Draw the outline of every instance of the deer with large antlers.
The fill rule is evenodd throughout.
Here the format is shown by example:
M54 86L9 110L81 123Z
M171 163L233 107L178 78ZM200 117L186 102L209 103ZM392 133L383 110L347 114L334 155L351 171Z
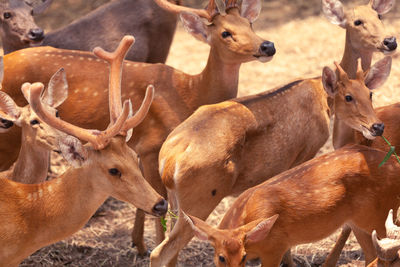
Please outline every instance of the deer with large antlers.
M6 179L0 179L0 206L2 221L0 228L0 261L3 266L18 266L19 262L39 248L65 238L81 228L89 219L100 205L110 196L131 203L147 212L157 216L163 215L167 210L167 202L145 181L139 169L137 155L126 145L127 133L141 122L146 115L153 98L154 88L149 86L141 108L133 117L128 118L130 111L130 101L126 101L121 106L120 87L121 67L123 58L133 41L133 37L125 37L115 53L108 53L100 49L96 49L96 53L107 59L111 64L109 105L110 109L110 126L104 131L83 129L55 117L41 101L43 86L40 82L31 85L29 97L31 107L42 120L49 125L72 136L61 140L59 146L64 156L75 168L70 168L60 177L44 183L35 185L20 184ZM73 136L89 143L82 145L80 141ZM65 220L65 214L69 215L69 220Z
M239 70L242 63L255 60L266 62L272 59L275 52L274 44L261 38L254 33L251 25L256 19L260 11L261 4L260 0L244 0L239 7L231 1L218 12L214 0L209 3L210 14L204 10L191 9L170 4L168 8L174 13L179 13L185 28L198 39L209 44L211 48L207 64L203 71L197 75L189 75L165 65L124 62L122 86L122 99L132 98L134 102L134 110L138 109L138 101L143 98L147 85L151 82L157 89L149 113L144 120L135 130L128 144L139 154L143 170L144 176L157 191L167 195L158 172L158 155L160 147L169 133L201 105L215 103L236 97L238 89L238 80ZM69 97L59 108L60 116L67 121L73 122L77 125L93 128L105 127L108 114L102 107L107 103L107 80L105 75L107 68L106 63L89 53L40 47L17 51L4 57L5 69L4 89L20 106L25 102L17 87L23 82L32 80L37 81L47 81L59 66L65 67L69 84ZM14 132L0 135L0 169L7 169L15 159L18 150L20 136ZM137 217L139 227L135 227L134 242L142 255L147 251L142 238L144 213L138 212ZM158 242L164 238L161 224L157 222Z
M372 229L376 229L379 236L385 237L385 222L388 210L397 209L399 205L398 194L400 187L400 165L393 156L383 167L377 167L385 156L385 152L362 146L354 145L342 148L304 163L242 193L226 213L217 229L210 227L203 221L197 218L183 216L199 238L210 241L215 249L214 261L217 266L244 266L247 259L259 257L263 266L273 267L278 266L285 251L292 246L299 244L312 242L326 237L332 233L344 223L349 223L357 234L363 237L361 245L366 255L366 264L370 263L375 254L371 236Z
M375 64L366 76L360 67L357 74L357 79L350 79L338 63L338 76L328 67L324 68L322 78L324 88L320 88L319 79L300 80L283 87L256 95L229 100L221 103L202 107L170 133L160 151L159 163L161 177L168 190L168 198L174 211L182 210L200 218L205 219L225 196L236 195L249 188L256 185L277 174L312 158L326 141L329 135L330 116L334 114L336 119L363 133L368 139L381 134L380 121L376 118L370 97L370 90L381 85L390 72L391 58L387 57ZM175 265L177 252L193 237L190 227L180 215L177 222L169 235L151 254L151 266Z
M391 209L388 214L387 219L385 223L386 233L386 238L379 240L375 229L372 233L372 241L377 252L378 257L374 261L367 266L370 267L396 267L400 266L400 261L399 254L400 244L399 240L400 234L400 228L394 224L393 219L393 210Z
M66 137L65 133L51 127L42 121L28 105L24 107L18 107L12 99L5 93L0 90L0 118L6 119L17 126L21 127L22 133L21 147L18 158L12 169L0 173L0 177L10 179L17 182L29 184L35 184L45 181L48 173L50 158L50 152L54 150L58 151L58 141ZM41 97L41 101L45 104L47 109L58 115L56 108L64 102L68 95L68 87L65 76L65 70L61 69L53 75L49 82L48 88L46 89ZM27 101L29 102L29 95L30 83L25 83L21 89ZM3 66L0 67L2 72ZM7 131L7 128L2 131Z
M130 60L153 63L165 63L176 27L176 15L163 10L150 0L118 0L105 4L62 28L45 34L43 29L36 25L34 16L40 14L50 6L53 0L44 0L40 4L33 6L24 0L10 0L0 4L0 34L5 54L28 47L41 45L67 49L90 51L95 47L100 45L109 51L118 45L118 41L126 34L136 35L137 41L133 49L128 52L126 58ZM170 0L178 4L180 0Z

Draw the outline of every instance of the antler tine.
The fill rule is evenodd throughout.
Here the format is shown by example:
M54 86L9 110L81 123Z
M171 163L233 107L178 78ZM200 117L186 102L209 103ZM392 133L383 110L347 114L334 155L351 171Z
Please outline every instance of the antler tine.
M391 262L398 258L398 251L400 248L400 240L392 240L387 238L380 240L378 240L376 231L374 230L372 233L372 241L375 248L377 252L378 257L382 260Z
M197 14L197 15L206 19L209 21L213 20L212 19L212 16L205 10L201 9L197 9L181 6L176 5L171 3L166 0L154 0L160 7L168 11L173 13L178 14L181 12L191 12Z
M122 67L123 61L128 51L133 44L135 40L133 36L128 35L123 37L116 50L111 53L106 51L99 47L94 48L93 53L98 57L107 61L110 65L109 88L109 99L110 121L110 125L114 124L118 117L120 116L122 108L121 99L121 85Z
M135 127L143 121L149 110L153 100L154 96L154 87L153 85L149 85L146 90L146 93L141 105L139 109L134 116L128 119L125 124L122 131L126 132L131 129Z
M338 71L340 76L340 80L345 81L343 80L347 80L349 79L347 74L339 64L335 61L334 63L337 68Z
M124 104L121 116L118 119L115 124L111 127L104 131L92 130L84 129L76 126L57 118L48 112L43 106L40 100L40 97L44 88L44 85L40 83L35 83L31 85L29 84L25 84L22 86L30 86L30 104L35 113L44 121L52 127L83 140L91 143L95 149L99 150L104 148L108 143L112 137L118 134L121 130L129 114L130 101L125 101Z
M393 223L393 210L391 209L388 214L388 216L385 223L386 233L388 238L393 239L400 239L400 227L399 227Z

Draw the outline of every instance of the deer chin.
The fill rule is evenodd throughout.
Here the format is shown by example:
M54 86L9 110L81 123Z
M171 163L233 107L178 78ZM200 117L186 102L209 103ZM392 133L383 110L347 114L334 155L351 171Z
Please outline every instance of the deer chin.
M364 137L370 140L373 140L377 137L373 135L369 129L364 126L362 126L362 133Z
M268 62L272 60L273 56L260 56L256 55L253 57L256 57L258 61L263 62L261 63L265 63Z

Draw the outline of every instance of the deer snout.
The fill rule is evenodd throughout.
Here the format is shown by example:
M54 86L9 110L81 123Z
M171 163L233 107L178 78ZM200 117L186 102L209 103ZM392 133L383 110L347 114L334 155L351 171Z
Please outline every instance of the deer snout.
M372 135L375 136L382 136L382 135L384 131L384 123L374 123L372 126Z
M389 38L385 38L383 42L384 46L389 50L387 51L392 51L396 49L397 48L397 44L396 39L395 37L391 37Z
M274 43L269 41L264 41L260 46L259 51L261 55L272 56L276 53L276 50L274 46Z
M33 41L42 41L44 38L44 33L43 29L39 28L33 28L35 29L31 29L28 34L28 38Z
M162 216L162 215L166 214L166 213L168 209L168 202L164 199L163 199L155 205L152 210L154 214L158 216Z

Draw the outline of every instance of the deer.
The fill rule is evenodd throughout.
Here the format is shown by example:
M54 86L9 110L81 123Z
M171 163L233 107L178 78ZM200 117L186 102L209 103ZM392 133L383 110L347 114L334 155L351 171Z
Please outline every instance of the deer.
M399 239L399 227L393 223L393 210L391 209L388 214L385 224L386 232L386 238L380 240L378 239L376 230L373 231L371 236L373 244L376 250L378 257L371 263L366 267L378 267L382 266L393 267L400 266L400 261L398 252L400 247L398 239Z
M335 120L340 120L354 129L363 133L365 137L371 139L384 133L381 123L375 114L370 97L370 90L381 86L390 72L391 58L388 56L375 63L369 72L365 75L360 65L355 79L350 79L340 65L335 62L339 75L329 67L325 67L322 72L322 89L318 78L295 81L288 85L255 95L233 99L216 104L203 106L170 133L160 151L159 162L160 174L168 192L168 197L172 211L177 213L181 210L202 219L206 218L224 197L239 194L245 190L256 185L281 172L294 167L314 157L329 136L330 117L335 114ZM177 254L193 236L190 226L180 216L169 235L151 254L151 266L174 266Z
M260 11L261 4L260 0L244 0L240 5L232 1L221 7L223 0L218 0L219 10L214 0L210 0L207 10L187 8L169 3L168 9L175 14L180 13L180 17L186 29L196 38L210 45L210 52L206 66L200 74L190 75L163 64L151 64L124 61L122 88L122 99L133 99L133 109L137 111L139 99L143 99L147 85L152 83L157 90L148 114L142 123L136 127L128 144L138 153L144 176L160 195L166 196L166 191L158 172L158 154L162 144L170 132L201 105L216 103L236 97L238 90L238 77L241 64L250 61L259 61L263 63L270 61L276 52L273 42L263 39L254 32L251 25L256 19ZM69 86L68 99L58 108L60 116L67 122L73 122L78 126L92 128L106 127L105 119L108 115L107 111L101 108L106 103L107 97L106 90L108 82L106 78L107 66L104 60L95 57L91 54L83 51L64 50L47 47L35 47L13 52L4 56L4 72L3 91L10 95L21 106L25 101L17 88L18 84L27 81L45 82L61 65L66 70ZM19 145L20 135L14 132L0 134L0 169L7 169L15 160ZM136 216L135 230L133 236L133 242L137 247L140 254L147 254L147 249L143 240L143 227L144 213L139 211ZM162 242L164 233L160 222L155 222L158 235L157 242ZM96 69L96 76L92 73ZM40 64L41 68L36 67Z
M129 100L125 100L122 106L120 80L122 72L122 60L134 40L132 36L126 36L121 42L118 48L112 54L99 48L94 49L106 59L111 64L109 97L110 125L106 130L88 130L69 123L55 116L54 112L50 112L41 100L44 87L42 83L29 84L29 103L34 112L46 123L52 127L69 135L68 137L60 140L59 145L60 150L66 160L73 166L58 178L39 184L22 184L6 179L0 179L1 188L0 207L2 218L2 223L0 227L0 262L7 266L17 266L21 261L39 248L65 238L80 229L90 218L101 204L110 196L132 204L155 216L161 216L166 213L168 204L146 181L141 174L138 164L138 158L136 154L126 143L132 128L142 122L148 111L154 96L154 87L149 85L141 107L134 116L128 117L131 112L131 105ZM65 214L69 215L70 220L65 220ZM84 146L80 140L88 142Z
M66 137L64 133L53 128L48 125L41 120L28 105L20 107L14 102L12 98L0 90L0 117L22 128L22 134L21 147L18 158L12 169L0 173L0 177L10 179L16 182L28 184L34 184L44 182L47 177L51 151L58 151L58 141ZM47 88L41 97L41 101L46 105L46 109L51 110L57 117L58 115L56 108L64 102L68 95L68 85L66 81L64 69L61 69L54 74L50 80ZM29 94L30 84L26 83L22 85L21 90L25 98L29 103ZM1 63L1 72L3 67Z
M9 0L0 6L0 35L3 44L4 54L8 54L16 50L40 45L68 49L90 51L100 45L105 49L111 50L118 45L118 41L126 34L132 34L136 36L137 41L135 46L129 52L126 58L135 61L154 63L165 63L176 27L177 16L158 7L153 1L145 0L117 0L103 5L84 16L61 28L47 33L35 23L34 16L40 14L50 6L53 0L45 0L40 4L33 7L22 0ZM171 0L178 4L181 0Z
M371 232L375 229L378 236L386 237L385 222L388 211L399 207L398 194L400 187L400 165L393 156L383 167L377 167L385 156L387 152L359 145L349 145L304 163L292 169L286 171L254 187L247 190L240 195L226 213L217 228L210 227L201 219L188 215L182 215L198 238L209 241L215 249L214 261L217 266L244 266L247 259L259 257L263 266L279 266L282 257L287 249L294 245L316 241L328 236L345 223L351 224L355 233L363 237L361 244L364 251L373 255L366 254L366 264L370 263L372 258L376 257L371 236Z

